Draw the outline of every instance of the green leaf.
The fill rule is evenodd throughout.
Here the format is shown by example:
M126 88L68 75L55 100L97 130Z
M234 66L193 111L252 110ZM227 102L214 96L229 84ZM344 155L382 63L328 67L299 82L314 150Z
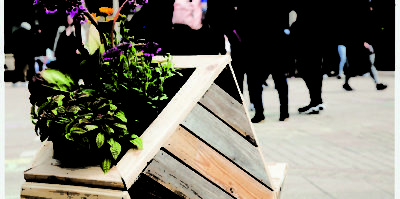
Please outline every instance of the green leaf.
M82 109L78 106L72 106L68 108L67 111L70 112L74 113L75 115L77 113Z
M41 71L41 75L48 83L52 85L52 88L57 90L66 91L66 92L70 91L72 87L74 84L73 80L67 75L55 69L49 69Z
M116 123L114 123L114 127L115 126L119 128L123 128L121 129L127 130L127 128L126 124Z
M111 167L111 160L107 158L105 158L102 163L101 166L102 169L105 175L110 169Z
M62 100L66 97L63 95L58 95L56 99L56 101L58 105L58 106L62 106L63 105L63 101Z
M142 140L139 136L138 138L131 140L130 141L131 143L138 147L138 149L142 150L143 149L143 145Z
M114 138L111 138L107 141L110 145L110 150L112 155L115 160L116 160L119 155L121 151L121 145L117 142L112 139Z
M70 133L82 134L88 131L85 131L87 130L77 127L73 127L70 129Z
M73 138L72 138L70 133L66 133L68 134L65 134L65 138L69 140L74 141Z
M89 131L99 128L98 127L97 125L86 125L85 128L86 129Z
M96 138L96 143L98 147L99 148L103 146L105 139L105 138L104 134L100 133L99 132Z
M120 112L117 112L114 116L118 118L123 122L127 122L127 120L123 111L118 111Z
M112 104L110 104L110 110L113 111L117 109L117 106L116 106Z
M165 95L162 96L162 98L161 96L159 100L164 100L169 98Z
M52 112L54 115L57 115L57 110L55 109L53 109Z
M105 124L105 130L110 134L114 133L114 129L113 129L109 126Z
M98 31L97 30L94 25L90 25L88 33L89 34L87 44L88 50L90 55L93 55L97 49L101 48L102 45L101 44L100 35Z

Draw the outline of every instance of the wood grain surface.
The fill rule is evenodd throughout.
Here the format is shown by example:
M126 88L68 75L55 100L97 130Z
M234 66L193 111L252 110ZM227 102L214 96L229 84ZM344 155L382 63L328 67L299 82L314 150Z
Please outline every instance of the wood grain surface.
M238 167L220 154L215 151L183 128L179 128L175 134L171 137L165 146L166 149L191 167L226 191L234 196L234 197L242 199L270 198L274 198L274 193L270 189L259 182Z

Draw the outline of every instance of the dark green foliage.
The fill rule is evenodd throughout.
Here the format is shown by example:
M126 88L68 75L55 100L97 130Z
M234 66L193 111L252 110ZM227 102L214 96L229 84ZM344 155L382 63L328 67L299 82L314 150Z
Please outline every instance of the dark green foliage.
M168 99L164 92L164 84L165 80L179 73L173 68L168 54L164 62L152 63L152 57L147 55L159 52L150 52L138 51L135 47L142 47L146 44L133 44L133 36L126 35L129 31L125 28L122 19L120 27L122 40L115 40L116 47L110 48L112 46L109 35L105 34L107 44L101 44L93 54L84 55L81 66L87 74L82 77L84 85L79 85L68 76L55 69L48 69L36 74L33 81L29 83L30 99L32 106L31 114L32 120L35 125L35 131L42 141L49 140L53 141L54 146L61 148L65 147L64 151L86 154L95 157L97 164L100 164L105 174L129 148L143 149L143 145L140 136L150 123L154 120L161 110L162 101ZM60 158L67 155L62 154ZM116 52L117 56L112 55Z

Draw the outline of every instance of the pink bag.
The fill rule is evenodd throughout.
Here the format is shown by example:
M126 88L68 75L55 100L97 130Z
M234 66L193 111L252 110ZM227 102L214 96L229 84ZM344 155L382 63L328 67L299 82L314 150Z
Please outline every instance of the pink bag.
M172 21L173 24L183 24L187 25L193 29L197 30L201 28L202 26L202 15L201 0L194 0L190 3L189 0L176 0L174 4L174 9Z

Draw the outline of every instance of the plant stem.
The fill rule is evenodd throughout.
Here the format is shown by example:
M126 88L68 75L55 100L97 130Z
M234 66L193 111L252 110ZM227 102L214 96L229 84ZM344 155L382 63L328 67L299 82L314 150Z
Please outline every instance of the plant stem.
M118 19L119 15L120 12L123 7L129 0L126 0L121 6L118 10L115 16L114 17L112 28L111 33L111 42L113 47L115 47L114 42L114 36L113 34L116 21Z
M92 23L96 28L99 31L100 30L98 26L98 23L97 22L89 12L84 12L84 14ZM99 33L102 43L106 45L107 43L106 44L106 39L104 35L105 34L103 34L99 32Z

